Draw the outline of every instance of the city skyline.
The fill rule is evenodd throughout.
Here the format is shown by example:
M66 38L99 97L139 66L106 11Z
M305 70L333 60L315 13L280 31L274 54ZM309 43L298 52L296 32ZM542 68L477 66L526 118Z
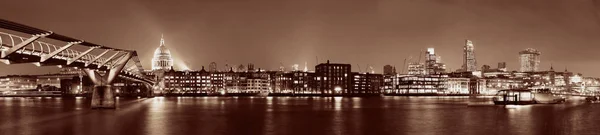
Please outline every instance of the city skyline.
M129 135L146 134L272 135L340 135L366 134L383 135L406 134L417 135L458 134L594 134L600 132L595 124L600 118L600 60L597 52L600 48L600 0L571 1L567 0L285 0L114 0L93 1L71 0L31 0L27 1L3 1L0 16L0 130L4 134L125 134Z
M91 41L103 41L103 45L139 50L141 60L145 67L150 67L150 60L162 32L173 54L176 69L183 63L193 69L199 69L214 61L221 67L226 63L233 65L252 63L262 68L276 70L282 63L288 68L295 64L304 64L315 65L317 56L320 63L330 60L334 62L365 66L370 65L374 67L376 72L381 73L382 66L387 64L402 67L403 60L409 57L418 58L419 52L431 47L442 57L450 72L457 69L462 65L462 47L465 39L473 40L476 46L478 70L483 65L494 65L499 62L507 62L507 66L510 71L519 70L518 52L528 48L534 48L542 52L540 70L548 70L551 64L559 71L566 67L571 71L589 76L600 76L594 69L600 66L594 56L594 50L599 41L594 39L600 32L594 30L599 28L596 22L593 3L551 1L544 3L535 3L531 1L522 1L514 7L503 7L504 2L441 2L437 1L405 2L395 2L385 1L348 3L337 6L332 2L269 1L262 4L235 2L231 5L214 2L186 2L171 4L176 5L157 9L162 2L126 2L116 5L109 2L88 3L72 2L68 4L76 9L83 4L94 4L99 6L89 9L89 14L74 14L78 21L69 21L61 14L71 14L65 10L56 10L44 4L56 4L41 2L32 3L32 11L22 11L18 8L8 7L1 15L8 19L29 25L51 29ZM0 70L26 74L33 71L15 71L19 69L28 69L46 73L56 69L41 70L31 65L20 66L0 66ZM413 16L399 11L422 12L430 17ZM116 10L103 13L90 11L112 6ZM287 5L298 5L285 8L261 9L266 6L281 7ZM224 13L217 13L214 8L231 9ZM27 18L32 14L47 16L42 18ZM376 7L362 7L355 11L350 10L365 4ZM246 50L230 55L224 55L233 50ZM185 8L186 4L202 7L195 9ZM235 10L236 3L248 5ZM245 17L238 15L248 11L254 11ZM424 11L429 8L439 8L439 11ZM8 13L20 11L19 17ZM197 10L199 14L183 14ZM297 17L291 15L303 15L306 10L308 15ZM566 11L555 11L555 7ZM495 21L482 21L490 18ZM194 46L198 48L192 49L185 49ZM264 21L276 19L280 21ZM312 71L314 66L308 66Z

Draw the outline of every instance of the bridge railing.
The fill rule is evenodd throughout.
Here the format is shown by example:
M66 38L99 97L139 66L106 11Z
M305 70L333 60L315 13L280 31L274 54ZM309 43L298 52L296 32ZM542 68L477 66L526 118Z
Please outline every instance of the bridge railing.
M33 55L38 56L47 55L51 52L55 51L63 47L64 47L41 41L34 41L15 53L22 54ZM20 36L3 32L0 32L0 43L4 50L8 48L13 47L18 44L24 42L27 38ZM57 55L50 57L56 59L69 60L73 58L82 53L83 52L72 49L67 49L62 51ZM76 60L78 62L85 62L93 60L97 56L92 54L85 54L84 56ZM92 63L97 64L101 64L99 63L108 59L101 57L96 61Z

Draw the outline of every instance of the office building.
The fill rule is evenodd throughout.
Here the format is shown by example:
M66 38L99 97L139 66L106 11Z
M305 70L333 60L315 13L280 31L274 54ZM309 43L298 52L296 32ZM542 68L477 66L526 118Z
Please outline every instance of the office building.
M351 85L351 65L349 64L330 63L328 59L327 63L323 63L319 64L315 67L315 72L317 84L317 88L322 94L327 95L342 95L348 93L351 88L350 83Z
M350 91L347 95L352 96L368 96L370 95L377 96L382 93L381 92L383 87L384 81L383 75L381 74L361 73L353 72L352 75L352 86L351 84L352 89Z
M523 72L537 72L539 68L540 64L540 57L541 53L538 51L534 49L530 48L526 49L526 50L519 52L520 67L520 71Z
M426 54L425 59L426 57L425 64L425 73L428 74L441 74L445 73L445 66L442 62L441 64L441 57L436 55L435 52L434 48L428 48Z

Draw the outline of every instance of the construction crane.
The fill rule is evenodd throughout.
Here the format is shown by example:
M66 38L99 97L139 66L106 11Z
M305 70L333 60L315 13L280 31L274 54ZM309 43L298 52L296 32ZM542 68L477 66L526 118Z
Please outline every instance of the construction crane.
M404 72L405 67L406 69L406 63L407 59L405 58L404 60L402 69L400 73L403 74Z
M412 54L411 56L410 54L407 60L405 57L403 67L401 73L405 73L407 67L406 63L407 64L406 62L408 59L409 63L412 58Z

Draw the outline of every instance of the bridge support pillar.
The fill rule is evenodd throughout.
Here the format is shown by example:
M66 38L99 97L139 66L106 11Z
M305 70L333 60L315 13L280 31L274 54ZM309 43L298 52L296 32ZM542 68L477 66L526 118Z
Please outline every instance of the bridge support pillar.
M84 69L85 72L90 78L95 85L92 94L91 109L115 109L117 105L116 104L115 91L113 90L111 85L112 83L121 71L133 54L127 52L126 57L116 62L116 64L102 75L98 71L90 69Z
M103 86L95 86L93 90L92 96L91 107L93 109L115 109L116 107L116 100L114 92L114 90L112 90L110 85L105 85Z
M153 98L154 96L154 92L152 88L153 88L151 84L146 84L144 85L146 89L145 89L146 91L145 96L149 98Z

